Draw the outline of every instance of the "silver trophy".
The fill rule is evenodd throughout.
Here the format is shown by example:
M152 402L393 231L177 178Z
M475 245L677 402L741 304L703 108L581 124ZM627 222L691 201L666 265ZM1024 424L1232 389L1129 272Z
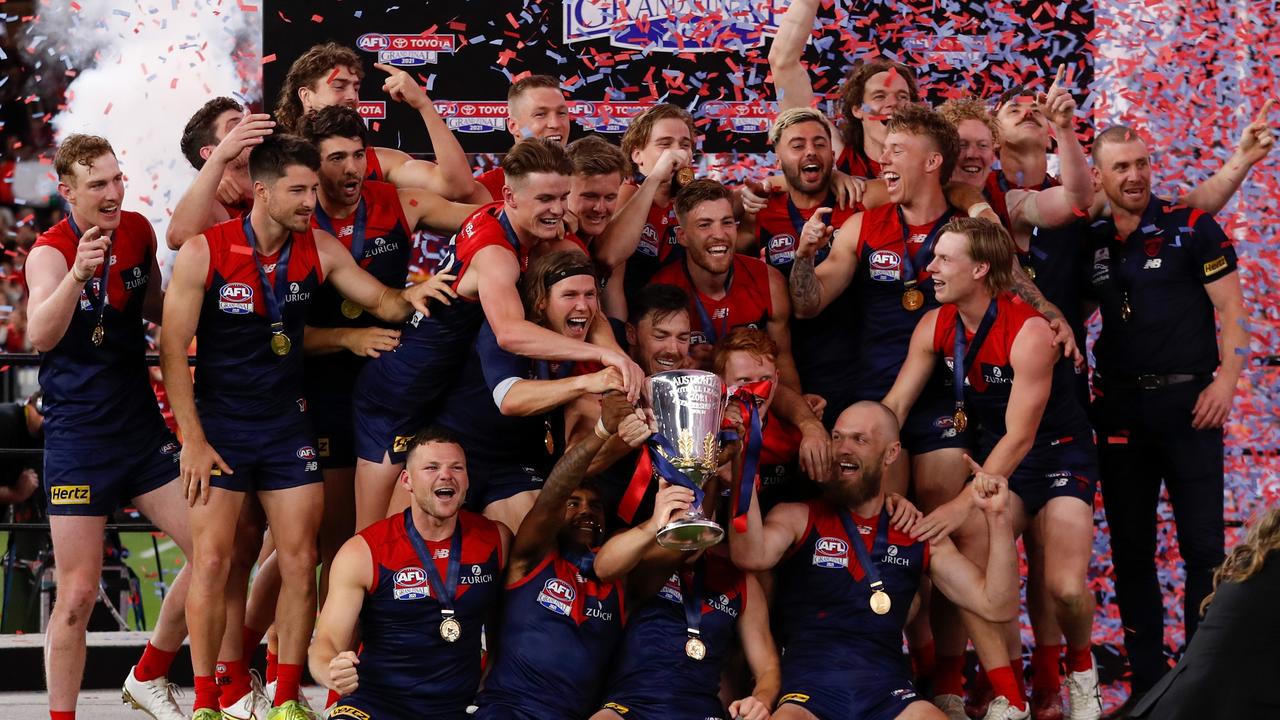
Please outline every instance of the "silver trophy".
M698 370L673 370L654 374L647 379L647 397L660 433L669 440L675 451L674 457L662 449L656 450L700 488L716 473L720 448L719 435L725 403L725 387L720 377L714 373ZM657 532L657 541L662 547L691 551L711 546L721 541L725 529L705 517L700 506L690 507L683 516L672 520Z

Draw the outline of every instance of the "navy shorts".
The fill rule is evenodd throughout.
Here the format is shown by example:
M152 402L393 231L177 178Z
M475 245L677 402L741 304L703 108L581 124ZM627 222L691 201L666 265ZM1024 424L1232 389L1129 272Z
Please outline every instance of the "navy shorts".
M46 492L48 513L52 515L81 516L108 516L124 503L161 487L180 476L180 447L175 437L162 423L152 431L101 440L84 439L71 446L56 441L46 445L42 481Z
M601 709L611 710L627 720L665 720L669 718L682 718L702 720L724 720L726 714L715 696L702 703L686 697L673 697L656 689L655 693L647 697L642 694L619 693L608 695Z
M868 650L859 655L858 668L838 669L803 660L783 661L781 691L778 706L790 703L800 705L821 720L893 720L912 703L922 699L914 689L909 668L901 654L887 656L883 650Z
M220 418L204 420L203 424L207 440L234 472L230 474L220 473L215 466L210 479L210 486L238 492L282 490L323 481L308 417L300 413L287 424L265 427L242 424Z
M441 720L467 720L468 716L464 709L454 712L442 712L437 708L426 708L421 704L414 702L412 698L400 697L372 691L365 692L363 688L358 688L355 692L340 699L337 704L327 717L331 720L415 720L426 717Z
M384 353L366 363L356 380L352 401L353 405L356 457L379 464L388 454L395 463L403 462L412 437L428 423L442 394L454 384L471 351L483 318L483 312L479 303L459 300L450 306L433 305L431 317L420 317L417 313L402 329L401 344L395 351Z
M927 387L910 411L900 433L901 444L910 455L916 456L937 450L950 448L971 449L974 443L973 427L961 433L954 427L953 418L955 402L941 393L930 394L931 387Z
M545 479L545 474L536 468L509 463L497 464L476 458L468 459L468 471L469 487L467 499L468 506L479 512L492 503L512 497L523 492L542 489Z
M528 710L503 703L491 703L480 706L477 712L472 717L476 720L548 720L539 715L537 711Z
M1091 434L1082 433L1047 445L1034 447L1024 458L1009 478L1010 490L1021 498L1028 516L1034 516L1052 499L1058 497L1075 497L1092 509L1099 477L1097 451Z
M308 412L316 434L316 448L321 470L351 468L355 466L354 427L352 417L353 412L350 387L334 378L335 382L330 388L307 390Z

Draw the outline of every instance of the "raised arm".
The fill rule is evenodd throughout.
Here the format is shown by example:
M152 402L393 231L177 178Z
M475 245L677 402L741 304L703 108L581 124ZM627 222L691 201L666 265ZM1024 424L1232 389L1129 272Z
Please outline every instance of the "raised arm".
M779 25L778 32L773 40L768 56L769 65L777 95L779 112L796 107L810 108L814 103L814 93L807 69L801 62L804 49L813 30L819 4L818 0L792 0Z
M1014 233L1030 233L1032 227L1049 228L1062 227L1085 215L1093 200L1093 184L1087 159L1074 130L1076 103L1072 95L1063 85L1065 66L1060 66L1055 80L1041 104L1054 128L1060 162L1061 185L1041 191L1023 192L1021 202L1015 197L1009 198L1009 214Z
M1275 130L1268 121L1268 115L1275 101L1268 98L1253 121L1244 131L1233 155L1218 172L1185 195L1179 198L1177 202L1214 214L1219 213L1244 181L1252 167L1268 155L1275 143Z
M857 247L862 225L863 213L855 214L837 231L825 223L830 217L830 208L818 208L805 224L798 239L789 284L790 299L794 316L804 319L815 317L848 287L857 269ZM820 265L815 266L816 252L830 240L832 249Z
M342 695L348 695L359 687L358 658L352 649L356 628L365 597L372 588L373 564L369 546L362 536L357 535L345 542L334 559L330 571L328 593L315 626L315 633L308 652L308 666L313 678L320 684Z
M565 521L565 503L584 478L591 461L607 440L618 432L620 424L629 417L637 417L636 409L619 393L610 393L604 397L602 416L595 431L571 449L556 463L537 498L533 507L525 517L512 543L507 573L508 582L515 582L525 577L555 545L557 535Z
M382 88L393 100L406 103L419 112L427 131L435 157L436 163L413 159L406 155L382 167L387 168L386 179L399 187L421 187L436 193L450 200L462 201L471 196L475 181L464 151L445 121L441 118L424 89L408 73L392 66L378 63L374 66L388 74ZM385 148L378 148L379 160L382 160Z
M758 495L753 487L747 518L747 530L743 533L738 532L734 524L730 523L730 556L735 565L746 571L765 571L775 567L789 549L800 540L808 521L808 506L797 503L785 503L775 506L767 519L762 520Z
M987 562L985 572L962 554L947 536L932 543L930 547L930 577L941 591L958 606L971 611L991 622L1005 622L1016 619L1019 599L1019 580L1013 524L1009 507L1011 498L1006 478L985 473L966 455L966 460L978 470L973 481L976 504L983 512L989 533Z
M185 242L213 225L229 219L228 213L218 201L218 186L228 165L237 159L245 149L261 143L263 137L272 134L275 123L268 114L246 114L215 148L173 210L166 232L166 243L171 250L178 250Z
M656 539L657 532L673 518L689 509L694 501L692 490L676 485L663 484L657 492L653 515L645 522L615 535L609 539L597 554L593 568L600 581L609 582L623 578L642 562L663 564L660 574L666 579L684 556L682 551L665 549L658 545Z
M679 148L669 148L664 150L652 171L639 186L624 184L619 192L618 203L619 209L601 235L592 244L592 256L597 262L609 267L616 267L626 261L636 250L649 212L655 200L659 187L665 182L670 181L676 170L690 164L692 158L688 152Z

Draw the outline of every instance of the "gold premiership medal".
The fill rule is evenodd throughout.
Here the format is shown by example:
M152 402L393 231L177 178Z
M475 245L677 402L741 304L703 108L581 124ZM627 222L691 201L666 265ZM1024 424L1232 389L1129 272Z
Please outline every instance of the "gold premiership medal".
M277 332L272 335L270 342L271 350L277 355L282 357L287 355L291 349L291 342L288 336L282 332Z
M886 615L890 610L892 605L890 596L882 590L878 589L871 594L869 606L876 615Z
M921 291L913 287L904 292L902 298L902 306L909 311L915 311L921 308L924 303L924 296Z
M344 299L341 304L341 314L348 319L357 319L363 312L363 308L358 304L348 299Z
M1035 281L1036 279L1036 271L1034 266L1027 266L1023 268L1030 280Z
M676 174L676 180L679 185L687 185L693 182L695 178L695 171L690 167L681 167Z
M91 336L91 340L94 346L100 346L104 343L105 333L104 328L100 323L94 327Z
M960 432L964 432L967 430L968 420L967 415L963 408L957 408L952 417L954 429Z
M1131 319L1132 311L1127 295L1122 304L1120 310L1120 316L1122 321L1127 322Z
M452 643L458 641L461 635L462 630L460 622L452 616L446 618L440 623L439 630L441 638L447 642Z
M545 428L544 443L546 450L549 454L554 454L555 450L555 444L549 420L545 420L544 423Z
M700 638L690 636L685 645L685 652L688 657L696 661L700 661L704 659L707 651L704 643Z

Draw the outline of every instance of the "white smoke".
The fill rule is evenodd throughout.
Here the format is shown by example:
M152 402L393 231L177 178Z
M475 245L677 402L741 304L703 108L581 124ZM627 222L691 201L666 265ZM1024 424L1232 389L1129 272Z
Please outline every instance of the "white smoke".
M76 74L66 93L65 107L51 120L59 138L78 131L105 136L114 147L127 180L124 208L148 216L160 241L162 266L169 260L163 239L171 210L196 174L181 152L179 143L186 120L212 96L230 95L244 102L260 98L261 11L240 0L62 0L41 3L40 13L27 31L26 46L30 61L51 69L55 58Z

